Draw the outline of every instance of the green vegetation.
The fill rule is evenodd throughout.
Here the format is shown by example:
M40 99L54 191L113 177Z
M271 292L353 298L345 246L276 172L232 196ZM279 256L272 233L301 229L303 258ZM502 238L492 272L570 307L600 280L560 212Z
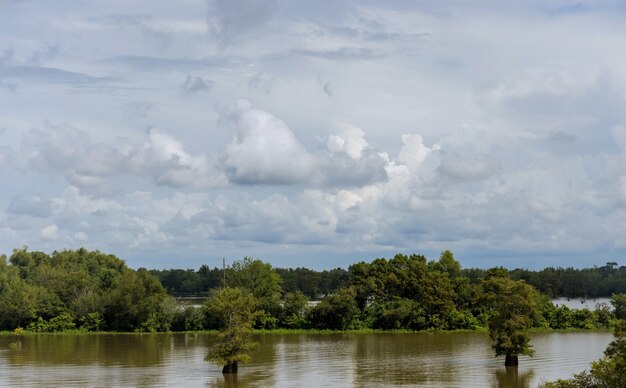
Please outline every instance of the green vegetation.
M463 270L450 251L444 251L438 259L429 261L422 255L397 255L390 259L383 258L353 264L347 269L318 272L301 268L293 270L277 269L259 260L247 258L235 262L224 271L203 266L198 270L174 270L154 271L130 269L116 256L83 249L46 253L18 249L8 258L0 258L0 330L13 330L20 327L31 333L70 331L91 332L109 331L124 332L147 332L223 330L223 322L208 300L200 309L175 300L166 291L183 290L212 295L225 285L238 290L253 300L255 307L251 330L360 330L428 331L483 330L496 324L497 319L521 321L519 328L567 330L609 329L614 316L608 306L592 311L586 309L578 310L553 306L548 296L529 292L509 302L521 309L518 318L499 314L497 299L489 298L489 287L494 288L495 277L507 278L521 290L531 290L531 286L513 276L515 272L500 268L485 270ZM626 299L616 298L618 316L626 315ZM526 297L532 299L537 311L523 310ZM526 354L526 348L514 348L518 354ZM312 296L322 301L310 303Z
M586 298L609 297L613 294L626 293L626 266L618 266L616 262L608 262L604 265L590 268L576 269L571 267L567 268L558 268L550 267L537 271L533 271L525 269L516 269L508 272L513 280L523 280L551 298L561 297L576 298ZM462 272L475 282L484 277L487 270L479 269L469 269Z
M252 325L258 312L256 308L254 297L241 288L225 288L214 291L204 307L217 319L220 331L216 342L205 359L221 364L223 368L222 373L238 373L238 362L246 362L250 360L250 352L256 348L258 344L251 341Z
M620 319L616 322L614 332L615 338L609 345L605 351L605 356L599 360L592 363L590 371L584 371L567 380L558 380L554 382L547 382L542 385L543 388L619 388L626 387L626 323L622 314L626 298L626 294L615 294L612 299L612 303L615 308L615 315Z
M114 256L83 249L54 252L50 255L40 252L29 252L26 248L14 250L8 261L4 255L0 259L0 330L11 330L20 327L36 332L50 332L77 329L88 331L106 330L121 331L169 331L174 311L173 299L169 297L157 279L145 270L131 270L122 261Z
M505 366L518 366L518 355L524 355L532 356L534 352L530 343L528 332L534 321L539 321L539 304L540 296L535 289L522 281L514 281L505 274L494 272L482 282L482 303L486 308L489 314L488 323L490 337L494 343L493 347L497 356L505 355Z

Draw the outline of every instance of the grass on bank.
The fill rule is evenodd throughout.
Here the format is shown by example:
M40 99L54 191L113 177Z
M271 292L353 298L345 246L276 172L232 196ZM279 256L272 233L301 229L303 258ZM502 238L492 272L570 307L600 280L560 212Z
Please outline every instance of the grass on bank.
M254 330L254 334L278 334L282 335L315 334L436 334L473 333L484 333L488 332L488 327L478 327L473 329L439 330L430 329L426 330L416 331L404 329L393 330L371 329L336 330L320 329L258 329ZM217 334L218 330L153 332L138 332L102 331L86 331L77 329L54 332L38 332L22 330L18 335L13 331L0 331L0 336L27 336L50 335L148 335L179 334ZM556 329L543 328L530 328L529 333L607 333L612 332L612 328L577 329L579 328Z

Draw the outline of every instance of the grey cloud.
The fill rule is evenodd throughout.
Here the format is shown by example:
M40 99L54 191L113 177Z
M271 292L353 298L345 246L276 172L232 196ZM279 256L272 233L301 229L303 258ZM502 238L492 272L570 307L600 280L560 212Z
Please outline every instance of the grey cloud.
M126 116L131 117L137 117L142 118L147 117L150 111L154 108L154 104L148 101L136 101L125 104L122 108Z
M367 42L371 42L394 41L406 39L411 39L415 45L416 41L428 39L432 34L428 32L423 32L419 33L413 32L398 32L388 29L395 27L386 25L377 20L370 17L357 17L357 26L348 26L340 24L334 25L321 25L328 35L339 36L349 38L353 40L359 40Z
M173 35L172 31L166 28L156 28L149 23L153 20L152 16L140 14L113 14L89 18L90 21L109 27L137 27L145 37L150 41L155 43L160 50L165 50L170 46L173 40Z
M487 155L477 155L470 157L464 157L444 152L440 152L441 161L437 171L442 174L452 179L465 180L475 180L484 179L498 173L500 169L500 162Z
M14 54L15 51L13 47L9 47L5 49L4 49L0 55L0 66L3 66L11 64L13 62Z
M370 149L365 149L359 159L354 159L345 154L335 154L329 155L320 165L323 167L317 172L321 175L317 178L319 182L326 186L335 187L359 187L373 184L385 181L388 177L385 168L387 161L381 158L378 153Z
M382 54L369 48L351 47L343 47L343 48L324 50L298 49L291 50L289 54L321 58L331 60L369 60L381 57Z
M0 88L7 90L11 92L16 92L17 90L17 84L13 82L7 82L3 80L0 79Z
M48 123L44 130L34 128L22 139L22 150L31 166L42 172L61 174L75 186L96 194L104 194L114 192L114 183L111 179L131 175L152 177L156 183L176 187L213 187L226 185L226 178L203 156L194 156L186 152L180 143L170 135L158 130L149 130L145 145L137 145L121 138L114 144L93 142L87 133L70 126L56 126Z
M103 85L113 80L105 77L96 77L78 72L74 72L56 68L29 66L5 66L0 68L0 78L4 79L25 81L39 83L65 84L75 86Z
M195 76L187 75L186 78L181 87L184 94L188 94L189 95L194 94L199 92L208 91L212 88L214 82L210 80L206 80L200 76Z
M151 20L151 17L147 15L137 14L131 14L117 13L115 14L111 14L88 18L88 20L104 25L117 27L120 26L137 26L141 24L146 21Z
M317 79L318 83L322 89L322 90L328 97L332 97L333 95L333 91L330 85L330 82L324 82L321 78L320 74L318 74Z
M18 215L28 215L36 217L42 217L44 218L50 216L52 211L52 207L49 200L45 200L37 196L33 196L23 197L21 196L12 198L7 209L7 212Z
M54 45L49 45L40 50L34 52L27 61L28 66L40 66L47 61L51 60L58 56L61 50L60 46L57 44L52 44Z
M226 46L235 40L240 39L257 30L264 26L273 16L276 9L276 2L273 0L208 0L208 8L207 25L211 35L216 39L219 45Z
M152 27L148 25L143 25L141 29L142 33L149 39L155 42L161 51L165 50L171 46L173 39L173 32L167 29L157 28Z
M122 55L108 58L101 60L100 63L121 66L136 70L147 71L191 71L217 67L227 67L243 65L246 62L239 58L233 57L226 57L204 58L199 59L191 58L167 58L161 57L139 56Z
M261 72L256 72L248 81L248 87L252 89L259 89L263 91L267 95L271 93L274 83L274 78L271 77Z
M13 153L11 148L7 146L0 145L0 170L4 169L9 167L13 158ZM0 134L1 136L4 131L0 130Z
M564 144L570 144L575 142L577 138L575 135L563 132L564 131L553 131L548 135L547 139L552 142Z

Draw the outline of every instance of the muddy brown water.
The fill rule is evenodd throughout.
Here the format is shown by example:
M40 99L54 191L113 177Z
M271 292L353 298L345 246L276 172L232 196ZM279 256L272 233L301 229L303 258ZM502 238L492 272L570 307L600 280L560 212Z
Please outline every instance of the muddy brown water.
M532 338L536 354L533 358L521 357L517 370L503 367L503 358L494 358L487 333L470 332L466 333L408 334L261 334L255 336L261 346L252 356L252 362L242 365L237 376L223 377L220 367L203 360L215 337L208 334L163 334L57 335L24 336L19 347L10 344L16 340L10 336L0 337L0 385L10 387L53 386L108 387L379 387L404 386L443 387L535 387L542 381L568 377L589 367L590 362L599 358L612 338L611 333L533 333Z

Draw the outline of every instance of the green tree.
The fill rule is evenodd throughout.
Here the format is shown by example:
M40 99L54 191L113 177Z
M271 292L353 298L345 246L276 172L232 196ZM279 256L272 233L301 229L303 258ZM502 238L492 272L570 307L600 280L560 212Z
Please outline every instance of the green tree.
M321 329L343 330L356 328L358 319L360 312L355 299L356 295L356 290L352 287L339 290L336 294L330 295L325 298L316 306L309 311L309 322L314 328Z
M283 301L283 306L280 323L285 327L294 328L303 328L306 322L307 305L308 299L302 292L298 291L286 294Z
M489 312L488 324L490 337L493 342L493 347L497 356L505 355L505 366L514 366L518 364L518 355L524 355L532 356L534 352L527 331L532 325L534 320L539 320L539 310L537 302L540 296L534 288L523 281L515 281L506 276L499 271L494 271L494 276L488 276L482 283L482 301L486 306Z
M10 271L0 286L0 326L4 329L14 329L18 327L22 327L35 318L37 305L36 288L28 284L23 280L14 271Z
M264 311L264 316L270 316L275 317L279 314L280 308L281 286L281 278L269 263L265 263L260 260L254 260L246 256L243 260L235 261L227 273L227 285L230 287L236 287L241 288L249 292L255 298L258 309Z
M257 314L255 300L253 296L241 288L223 288L212 292L210 297L207 301L205 307L210 314L219 322L220 331L216 342L205 359L223 365L222 373L237 373L239 362L246 362L250 360L250 353L259 345L251 340L252 326Z
M611 304L613 305L614 309L613 313L617 319L626 320L626 294L613 294L611 300Z
M436 270L447 273L451 278L455 278L461 276L461 266L459 262L455 260L452 252L448 250L441 253L440 258L438 262L433 262Z

